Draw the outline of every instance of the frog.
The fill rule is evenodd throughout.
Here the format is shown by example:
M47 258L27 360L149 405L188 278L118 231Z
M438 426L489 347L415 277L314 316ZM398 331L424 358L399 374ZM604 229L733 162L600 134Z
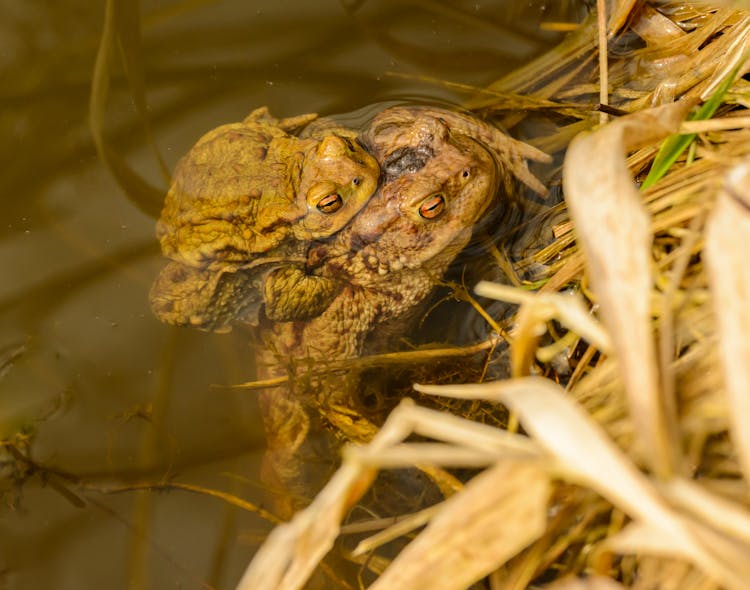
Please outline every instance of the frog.
M307 345L296 343L285 351L287 356L318 354L323 358L351 358L361 355L366 337L385 321L399 320L429 295L450 263L469 241L474 227L496 198L501 172L493 155L483 144L464 134L447 137L438 156L430 158L415 172L405 172L383 183L360 213L344 228L327 241L314 244L308 249L306 270L312 275L338 280L344 287L336 297L337 304L309 321L273 322L268 324L286 329L295 324L307 334L317 333L315 337L306 337ZM274 351L284 350L284 338L275 337ZM347 315L345 322L334 318L337 314ZM310 350L301 352L299 346Z
M466 144L465 137L480 145L491 154L498 169L498 177L506 195L514 191L512 179L517 179L542 196L546 196L548 192L546 188L529 169L527 160L547 163L551 161L551 157L537 148L508 136L501 130L470 114L434 106L411 105L389 107L379 112L359 136L360 141L377 159L381 167L381 183L387 184L405 174L417 173L429 162L429 169L440 176L439 171L443 168L450 170L452 163L462 160L459 146ZM305 297L313 290L301 289L276 293L273 282L264 285L266 301L280 301L284 296L284 307L291 310L295 309L295 304L288 300L297 296ZM317 120L309 126L324 129L330 124L323 120ZM393 263L397 265L408 256L403 251ZM368 211L366 219L373 220L373 214ZM333 286L327 293L334 294ZM275 307L283 307L279 302Z
M218 332L229 331L237 320L255 324L263 304L270 318L283 319L288 313L300 318L311 316L327 304L335 290L330 280L306 276L302 263L307 242L332 235L347 223L375 192L380 173L377 161L356 141L356 133L341 127L302 137L293 134L318 116L312 113L280 120L272 116L266 106L254 111L240 123L225 124L205 134L179 162L156 229L164 256L170 259L151 287L150 299L155 316L169 324L190 326ZM262 289L247 287L261 285L261 280L276 297L266 304L262 299ZM282 288L305 290L304 296L281 296ZM316 309L309 309L310 302L318 302ZM302 307L292 307L297 300ZM282 301L283 307L273 305Z
M432 157L424 159L418 145L402 152L400 157L419 163L418 170L407 169L383 182L368 203L348 225L326 241L310 245L306 269L313 275L339 280L344 285L323 312L307 321L263 322L260 336L265 346L260 350L256 364L260 380L286 375L290 363L314 368L325 363L391 350L393 342L419 315L450 264L470 241L474 226L497 199L503 172L491 150L468 135L452 134L442 129L443 143ZM365 442L378 429L362 417L352 417L348 392L357 387L339 372L334 372L333 380L317 386L314 379L293 380L287 387L262 390L259 395L267 442L262 478L274 488L291 490L292 496L304 491L299 482L309 480L310 474L299 475L305 470L304 449L312 420L321 419L350 440ZM291 501L291 511L299 506Z

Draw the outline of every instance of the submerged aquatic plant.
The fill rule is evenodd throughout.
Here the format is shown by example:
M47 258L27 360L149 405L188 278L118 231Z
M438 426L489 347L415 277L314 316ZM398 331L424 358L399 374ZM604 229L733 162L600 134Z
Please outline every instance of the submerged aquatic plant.
M110 85L111 71L115 63L116 56L120 55L140 121L145 131L166 179L170 178L169 172L154 142L147 112L143 61L141 44L139 3L120 0L107 0L105 7L105 17L103 30L93 74L89 106L89 123L97 152L135 205L145 213L156 218L161 210L163 191L153 186L131 167L121 155L109 145L105 132L106 108Z

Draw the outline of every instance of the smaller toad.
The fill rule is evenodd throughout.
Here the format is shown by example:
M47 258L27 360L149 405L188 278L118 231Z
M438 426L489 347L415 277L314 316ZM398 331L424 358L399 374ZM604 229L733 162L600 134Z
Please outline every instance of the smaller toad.
M314 275L339 281L343 286L321 314L306 321L262 322L260 335L266 345L256 363L259 380L285 376L290 358L317 367L333 361L392 350L395 339L409 330L452 261L469 242L475 225L496 201L501 176L507 173L485 146L466 135L449 136L447 127L439 135L445 139L438 154L422 163L417 171L408 171L383 182L363 210L348 225L329 240L312 246L308 253L308 271ZM351 391L359 387L346 375L336 371L324 386L315 378L258 393L268 447L263 464L264 481L297 491L306 477L302 448L309 432L311 408L351 440L364 441L375 429L365 418L350 422L351 414L339 410L351 406ZM401 158L420 162L419 150L401 151ZM290 498L288 505L280 501L277 510L289 511L296 504Z
M338 286L360 283L391 271L424 266L424 261L432 255L446 256L465 245L463 238L471 235L474 223L480 218L475 207L481 204L480 215L496 197L511 195L515 178L541 195L547 195L547 189L528 168L527 161L550 162L550 156L534 147L508 136L499 129L469 114L432 106L413 105L389 107L379 112L360 136L363 145L378 161L381 167L381 185L376 195L348 226L327 245L313 249L307 266L324 251L329 259L339 250L339 260L330 262L314 272L322 281L328 277L330 288L325 290L318 286L291 290L278 289L282 282L263 284L265 302L274 302L273 308L290 310L284 315L289 319L307 319L295 316L294 310L302 308L309 297L316 299L306 306L320 312L326 305L319 302L324 291L328 302L332 301ZM423 223L435 218L439 221L421 226L411 219L416 205ZM443 211L450 204L451 209L466 208L443 217ZM375 266L376 275L362 271L361 266ZM391 226L405 224L402 233L391 232ZM454 227L443 228L446 217ZM460 233L454 225L465 223ZM422 238L415 240L414 232L420 232ZM380 241L381 233L386 233L389 238Z
M324 278L306 276L303 262L308 241L332 235L348 223L375 191L379 175L378 162L357 143L354 132L341 128L328 129L310 137L297 137L294 132L317 117L313 114L278 120L263 107L252 112L243 122L224 125L205 134L178 164L156 229L164 255L171 259L153 284L150 294L152 309L160 320L175 325L186 325L214 331L228 331L233 321L256 323L262 300L261 284L274 292L303 289L306 297L286 296L283 309L266 302L266 314L273 319L285 319L287 313L298 319L318 314L335 294L332 283ZM288 307L289 302L300 301L301 307Z

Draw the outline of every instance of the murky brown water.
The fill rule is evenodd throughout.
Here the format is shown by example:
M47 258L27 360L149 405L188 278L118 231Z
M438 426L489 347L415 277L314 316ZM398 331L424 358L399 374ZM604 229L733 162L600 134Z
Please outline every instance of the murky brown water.
M174 481L226 491L258 503L264 501L257 474L263 439L253 394L212 387L253 378L252 352L244 334L215 335L159 325L148 310L147 291L161 261L153 232L154 220L138 210L96 156L87 122L90 83L105 3L3 0L0 30L0 64L5 82L0 92L3 170L0 180L0 437L7 443L0 454L0 589L150 588L231 588L271 524L217 499L181 491L147 495L131 491L105 495L103 489L140 481ZM540 1L270 1L247 0L164 2L142 2L144 59L149 113L156 142L170 168L208 128L240 119L256 106L267 105L279 116L315 111L328 114L353 110L386 100L422 97L457 102L464 96L436 84L386 74L392 72L436 77L481 86L543 51L559 37L537 30L540 20L576 18ZM113 145L152 185L166 186L117 67L105 122ZM41 470L12 453L28 451Z

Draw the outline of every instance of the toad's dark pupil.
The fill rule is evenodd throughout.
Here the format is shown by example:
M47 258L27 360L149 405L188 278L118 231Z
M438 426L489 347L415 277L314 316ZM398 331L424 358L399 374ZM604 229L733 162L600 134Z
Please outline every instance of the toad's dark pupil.
M360 177L356 177L352 180L352 184L358 187L361 182L361 178Z
M445 210L445 199L441 193L430 197L422 203L419 209L419 213L422 218L429 219L433 219L439 216Z
M323 198L319 201L317 205L317 209L321 212L327 214L333 213L337 211L341 208L343 204L343 200L341 196L337 193L332 193Z

